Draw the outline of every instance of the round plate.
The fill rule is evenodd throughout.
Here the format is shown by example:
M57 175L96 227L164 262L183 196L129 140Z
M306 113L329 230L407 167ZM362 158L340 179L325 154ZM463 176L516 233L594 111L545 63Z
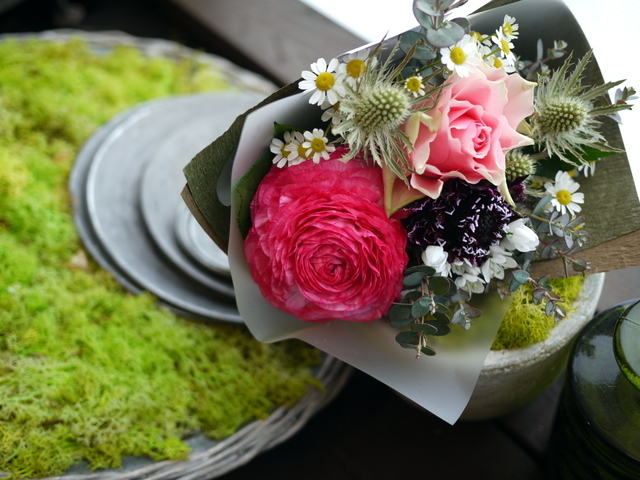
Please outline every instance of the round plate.
M231 273L228 257L212 240L201 227L186 205L187 204L181 203L178 208L176 228L175 233L177 239L184 252L188 254L200 265L219 275L230 277Z
M154 242L173 264L192 279L230 298L234 297L233 287L228 273L228 260L226 269L227 275L220 276L220 273L209 269L196 259L207 255L206 250L218 252L226 259L225 255L196 223L197 228L205 238L197 245L193 242L183 246L179 239L183 236L190 235L191 231L181 231L184 226L184 216L193 218L180 196L185 181L182 171L186 164L214 138L222 134L239 113L246 110L257 102L254 96L235 96L219 97L218 104L220 114L213 115L205 111L205 115L194 114L160 142L154 156L145 167L140 180L140 205L143 219ZM189 253L186 248L202 248L204 253Z
M134 291L147 290L154 294L165 304L191 316L207 319L241 322L241 318L233 301L230 283L210 277L208 285L197 281L183 268L176 268L176 262L168 259L167 251L176 255L181 250L175 239L175 231L177 205L182 201L179 194L184 182L180 169L192 158L193 153L172 145L171 141L180 143L180 133L185 126L209 121L209 117L217 117L210 130L202 133L205 144L223 133L236 116L258 101L255 94L218 93L185 96L150 102L137 107L117 120L102 136L87 168L84 195L87 219L106 260L105 268L113 271L117 278L124 277L123 285L132 284ZM155 187L147 186L147 212L142 207L140 191L143 177L153 178L160 171L159 177L173 176L172 186L167 189L159 183ZM169 152L181 158L168 167L158 170L152 166L160 158L168 158L163 152ZM159 218L149 217L149 212L159 212L155 205L163 194L169 200L161 202ZM154 238L156 233L164 231L169 223L168 237ZM196 263L189 259L191 270L198 268Z

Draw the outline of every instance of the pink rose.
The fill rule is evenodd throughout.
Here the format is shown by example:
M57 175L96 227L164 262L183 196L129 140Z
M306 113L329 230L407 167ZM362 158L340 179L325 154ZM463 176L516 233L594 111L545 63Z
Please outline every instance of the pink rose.
M497 69L481 66L467 77L452 76L444 88L434 108L424 114L419 113L412 116L404 127L415 149L409 155L409 164L415 172L411 177L410 185L429 197L438 198L444 181L451 178L459 178L474 184L484 179L499 186L505 179L505 153L512 149L534 143L530 138L515 131L521 121L533 113L533 91L535 84L524 80L518 74L507 75L504 69ZM430 106L428 101L417 108Z
M251 205L253 225L245 241L245 254L251 268L251 274L266 300L274 306L303 320L315 322L339 319L354 321L370 321L384 316L402 289L403 272L408 260L405 250L407 236L398 221L387 218L382 205L382 181L380 169L368 166L357 158L345 163L339 160L346 150L338 148L329 159L318 164L309 161L283 169L273 167L261 182Z

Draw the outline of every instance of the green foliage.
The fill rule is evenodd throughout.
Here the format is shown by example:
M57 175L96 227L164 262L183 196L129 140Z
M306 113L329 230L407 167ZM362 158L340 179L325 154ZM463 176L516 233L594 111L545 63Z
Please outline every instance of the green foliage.
M544 340L549 336L550 330L556 325L556 319L552 316L547 316L545 302L536 302L533 295L536 286L532 283L527 283L512 294L512 302L506 314L492 346L493 350L525 347ZM548 281L554 292L562 298L566 309L570 312L572 303L580 293L584 280L582 276L554 279Z
M0 472L11 472L11 478L55 476L84 459L93 469L119 466L122 456L148 456L155 460L184 458L189 451L182 438L201 431L215 438L226 437L248 422L268 416L275 407L297 401L314 380L308 369L319 361L319 352L295 341L270 346L253 340L244 328L235 326L207 326L183 320L156 305L151 295L130 296L105 272L85 257L73 224L66 185L72 162L83 141L103 122L136 103L158 97L227 87L219 73L189 61L179 62L146 58L132 48L118 48L102 55L93 54L80 40L65 43L0 41L0 269Z

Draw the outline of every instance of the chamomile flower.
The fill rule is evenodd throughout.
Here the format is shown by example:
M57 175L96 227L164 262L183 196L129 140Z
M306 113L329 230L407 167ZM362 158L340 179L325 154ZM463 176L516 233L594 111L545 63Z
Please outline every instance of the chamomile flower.
M465 35L460 41L453 46L441 49L441 62L451 71L462 77L467 77L470 73L475 71L482 61L478 53L476 43L469 35Z
M411 148L409 140L400 127L409 116L414 113L413 106L425 98L416 99L406 89L403 84L396 81L407 62L401 62L393 67L392 60L400 45L396 44L384 62L375 65L371 64L355 88L347 87L349 94L341 100L339 112L342 121L331 130L333 134L342 138L349 147L349 153L343 157L344 162L361 154L366 158L370 158L379 166L385 165L401 179L406 180L406 169L405 148ZM399 165L399 161L405 164Z
M302 133L298 131L294 131L292 134L292 138L290 142L283 147L285 151L289 152L287 159L288 165L290 166L299 164L309 159L306 154L306 149L304 149L302 145L305 141L304 137Z
M301 146L305 151L305 157L308 159L312 159L314 163L318 164L321 159L329 159L331 153L335 150L335 146L328 143L328 139L324 135L323 130L316 128L311 131L304 131L304 141Z
M545 183L545 191L552 196L551 204L556 210L562 214L568 213L574 215L581 210L580 204L584 203L584 193L576 193L580 185L572 179L568 173L560 170L556 175L555 182L549 182Z
M270 151L275 154L276 154L272 162L274 164L279 168L282 168L289 163L288 158L292 155L292 151L287 149L291 145L294 140L293 132L289 131L286 131L283 136L283 140L277 138L273 138L270 147Z
M338 73L341 74L346 81L351 87L355 87L357 83L362 79L368 69L377 63L377 58L373 57L369 58L369 49L365 49L346 55L343 59L338 68Z
M331 121L332 125L338 125L341 120L339 113L339 108L340 104L339 102L335 104L331 104L326 101L322 105L323 113L321 117L321 121L325 123Z
M426 94L425 89L423 82L423 79L421 75L418 74L413 76L406 79L405 84L405 88L415 97L420 97Z
M510 15L505 15L503 22L499 30L504 37L509 40L517 38L519 34L519 24L515 23L516 19L513 17L508 16Z
M340 62L334 58L327 64L323 58L319 58L317 62L311 65L311 71L303 71L302 76L303 80L299 82L298 87L305 92L313 92L309 99L309 103L321 106L325 100L332 104L337 103L341 97L345 95L343 83L343 76L336 72Z
M492 37L493 42L497 45L500 51L500 55L502 62L508 65L515 65L515 56L512 50L514 48L514 44L511 42L509 38L505 36L498 30L497 34Z

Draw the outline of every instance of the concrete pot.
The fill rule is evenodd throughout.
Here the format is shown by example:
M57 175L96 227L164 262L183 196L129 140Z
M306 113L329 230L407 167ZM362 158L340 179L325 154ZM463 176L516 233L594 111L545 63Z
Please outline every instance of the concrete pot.
M467 407L461 416L461 420L481 420L493 418L509 413L530 402L546 390L558 377L566 365L572 341L580 330L594 315L604 283L605 273L587 276L581 293L573 304L574 310L554 327L548 339L525 348L491 351L488 355L472 396Z

